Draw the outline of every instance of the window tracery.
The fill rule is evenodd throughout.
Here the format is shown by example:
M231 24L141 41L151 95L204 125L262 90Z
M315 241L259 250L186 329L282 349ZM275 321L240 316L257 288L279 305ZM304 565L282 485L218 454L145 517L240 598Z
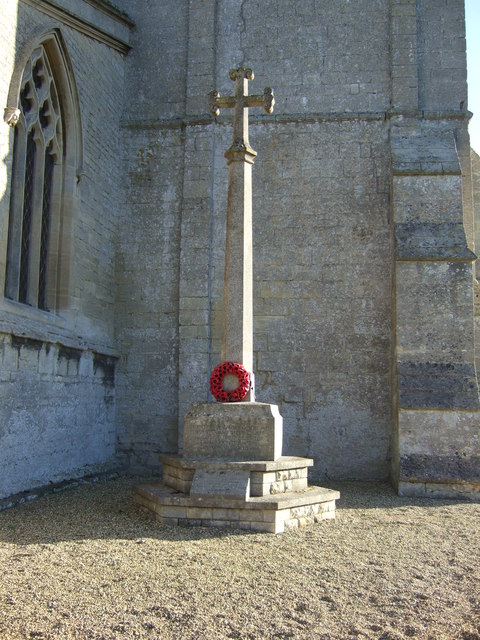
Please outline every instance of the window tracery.
M5 297L46 311L54 311L67 304L72 255L70 234L76 199L76 182L81 174L82 145L77 93L68 55L60 32L55 29L33 43L14 75L4 119L14 130L12 170L5 282Z

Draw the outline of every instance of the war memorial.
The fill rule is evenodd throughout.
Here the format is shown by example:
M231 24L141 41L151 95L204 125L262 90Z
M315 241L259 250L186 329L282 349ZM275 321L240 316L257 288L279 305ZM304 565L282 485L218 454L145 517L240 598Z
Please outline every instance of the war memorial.
M40 487L110 469L160 476L177 499L136 494L163 518L242 526L278 532L292 520L301 525L335 515L335 480L389 480L401 496L478 497L480 482L480 409L477 377L479 316L477 273L479 192L478 157L470 148L463 0L244 0L166 1L147 4L139 0L9 0L2 5L0 94L5 114L0 133L0 501Z

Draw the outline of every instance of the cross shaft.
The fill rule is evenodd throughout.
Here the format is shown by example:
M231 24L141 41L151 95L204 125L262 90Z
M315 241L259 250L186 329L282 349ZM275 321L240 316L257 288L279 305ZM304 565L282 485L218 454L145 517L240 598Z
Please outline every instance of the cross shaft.
M248 95L248 81L253 79L254 75L251 69L241 67L230 70L230 77L235 83L235 96L221 97L217 91L210 92L209 97L210 110L213 115L218 116L221 108L234 108L233 144L225 153L229 167L224 288L224 313L221 360L241 363L253 375L253 279L252 256L252 168L257 153L250 147L248 135L248 107L263 107L267 113L272 113L274 102L273 90L267 87L262 95ZM244 400L254 401L253 388Z

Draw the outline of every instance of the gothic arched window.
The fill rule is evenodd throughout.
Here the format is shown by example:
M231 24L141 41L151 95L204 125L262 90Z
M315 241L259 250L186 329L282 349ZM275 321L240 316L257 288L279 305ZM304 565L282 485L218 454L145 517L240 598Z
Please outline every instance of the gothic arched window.
M68 272L69 239L64 236L68 226L63 219L72 217L71 204L75 185L66 182L72 173L68 166L77 163L78 158L72 158L78 142L75 101L71 91L72 83L62 41L55 31L33 48L23 68L19 85L16 89L18 107L10 110L10 124L15 128L14 137L5 292L7 298L51 312L61 306L60 291L65 289L66 272Z

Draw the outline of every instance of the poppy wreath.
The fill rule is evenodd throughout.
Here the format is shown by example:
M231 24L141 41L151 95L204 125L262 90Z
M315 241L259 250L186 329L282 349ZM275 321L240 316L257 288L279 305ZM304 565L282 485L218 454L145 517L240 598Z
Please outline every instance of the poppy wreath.
M250 388L250 376L247 370L241 364L233 362L225 362L216 366L212 372L210 378L210 391L217 401L222 402L238 402L244 399ZM233 391L228 391L223 388L223 381L226 375L232 375L238 378L238 385Z

